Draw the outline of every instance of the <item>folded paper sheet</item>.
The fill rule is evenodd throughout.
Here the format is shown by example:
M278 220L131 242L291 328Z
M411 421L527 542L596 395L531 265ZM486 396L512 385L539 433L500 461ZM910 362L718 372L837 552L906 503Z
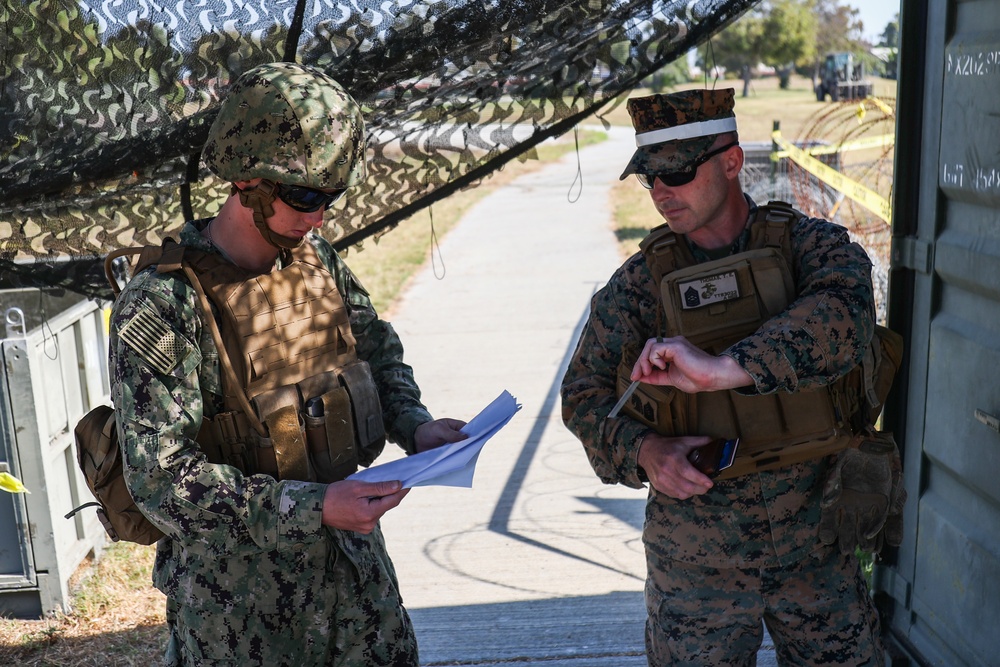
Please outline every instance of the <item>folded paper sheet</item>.
M444 445L434 449L359 471L347 478L370 482L401 480L404 488L432 485L471 487L476 464L479 454L486 442L504 426L521 407L513 396L506 390L461 429L468 436L465 440Z

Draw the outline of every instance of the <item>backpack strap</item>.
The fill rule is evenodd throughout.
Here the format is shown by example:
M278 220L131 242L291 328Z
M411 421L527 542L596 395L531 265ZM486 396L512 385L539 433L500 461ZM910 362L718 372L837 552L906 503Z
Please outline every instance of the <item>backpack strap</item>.
M239 381L224 343L209 299L196 272L185 258L188 248L167 237L161 246L130 247L116 250L109 253L105 260L105 273L116 296L122 291L113 275L112 263L119 257L130 255L139 255L133 270L133 275L155 264L158 273L183 272L194 289L203 312L214 342L217 347L225 381L233 387L235 396L246 416L251 427L263 437L267 437L268 431L251 407L243 386ZM192 250L192 255L204 254Z
M161 246L152 245L121 248L109 252L104 261L104 272L115 297L119 295L122 289L114 275L114 261L125 256L138 256L138 259L131 259L133 276L152 265L160 265L164 262L170 264L171 268L163 268L159 272L166 272L180 269L180 260L183 255L183 247L178 244L168 237Z
M791 228L794 223L805 215L785 202L777 200L770 200L767 205L759 206L751 226L750 248L761 248L770 247L779 250L788 262L791 269L794 265L791 248Z
M164 253L164 263L158 265L158 271L164 272L175 270L178 266L188 278L196 293L214 342L218 350L220 363L225 380L234 388L233 393L251 426L262 437L268 437L268 431L258 417L256 412L250 405L245 389L239 381L224 342L209 299L196 272L183 258L185 247L178 245L168 253Z
M119 258L128 255L141 255L146 249L146 247L129 247L116 249L108 253L104 261L104 268L105 276L111 288L115 298L119 295L122 289L114 275L114 261Z

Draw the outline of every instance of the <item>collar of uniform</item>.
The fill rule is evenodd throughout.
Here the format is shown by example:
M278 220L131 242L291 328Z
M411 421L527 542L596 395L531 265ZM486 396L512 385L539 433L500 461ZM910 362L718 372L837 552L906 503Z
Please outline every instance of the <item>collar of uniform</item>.
M215 253L219 252L218 248L211 243L202 233L206 226L210 223L213 218L205 218L186 222L180 233L180 244L202 251Z

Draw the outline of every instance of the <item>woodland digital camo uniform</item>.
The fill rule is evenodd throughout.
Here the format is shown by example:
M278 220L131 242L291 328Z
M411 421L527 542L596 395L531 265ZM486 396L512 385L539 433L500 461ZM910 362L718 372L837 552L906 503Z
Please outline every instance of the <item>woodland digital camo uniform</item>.
M396 576L378 527L370 536L321 526L323 497L327 484L277 480L265 475L245 475L232 466L207 463L194 440L204 415L215 415L222 406L219 356L193 289L179 273L159 274L152 268L135 276L116 301L111 324L112 391L122 438L128 484L137 504L167 536L158 542L153 584L167 596L168 665L230 664L307 667L314 665L417 665L417 650L413 629L400 597ZM414 429L432 418L423 405L410 367L402 362L403 348L390 324L378 319L367 293L326 241L314 235L308 236L334 277L349 311L358 356L369 363L378 388L388 437L412 453ZM169 376L157 371L118 337L119 330L142 308L152 308L177 335L179 364ZM186 224L180 243L207 252L217 251L200 233L207 221Z
M649 489L643 537L647 558L647 647L651 664L751 664L761 639L760 619L764 613L754 595L760 588L803 654L784 654L777 635L778 656L788 664L827 660L831 664L860 664L857 657L878 655L877 619L852 555L849 560L818 544L817 532L826 461L819 460L719 481L705 494L679 501ZM874 318L871 262L861 247L850 242L845 228L819 219L802 218L792 226L792 244L798 311L812 313L805 322L780 315L725 351L753 377L756 388L744 388L744 393L788 391L827 384L855 366L873 334ZM581 439L594 470L605 483L641 488L648 480L637 464L637 452L648 427L627 417L606 418L616 401L616 372L625 344L641 347L656 332L658 291L641 252L628 259L592 299L590 317L562 383L564 422ZM668 627L696 627L701 639L693 646L671 646ZM848 609L831 608L824 590L856 591L857 604ZM750 231L745 231L729 250L729 255L746 250ZM691 246L699 262L720 258ZM670 653L673 649L697 657L690 663ZM729 661L728 655L742 652L745 661ZM748 198L752 221L757 206Z

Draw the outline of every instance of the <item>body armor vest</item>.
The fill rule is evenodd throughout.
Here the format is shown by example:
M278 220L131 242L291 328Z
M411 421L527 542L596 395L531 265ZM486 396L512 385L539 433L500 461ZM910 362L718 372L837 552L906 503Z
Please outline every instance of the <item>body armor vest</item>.
M828 386L789 393L780 391L764 395L745 395L733 390L688 394L671 387L640 384L622 411L665 436L700 435L740 440L735 463L718 476L722 479L780 467L834 453L850 446L854 435L875 422L901 358L901 337L880 326L860 366ZM666 336L682 336L714 356L757 330L763 322L783 312L796 297L792 271L790 227L802 214L780 201L759 207L747 251L715 261L698 263L685 242L665 225L655 228L640 245L658 287ZM617 389L620 396L630 384L630 373L641 348L625 348L618 370ZM893 337L891 350L882 344L884 337Z
M291 261L281 268L262 275L242 269L215 255L166 241L162 247L145 247L136 267L136 272L155 263L159 272L184 271L197 293L219 352L223 381L223 410L211 418L205 416L197 440L210 461L232 464L246 473L266 473L276 478L331 483L356 472L358 463L370 463L383 450L385 435L377 389L366 361L357 359L348 313L333 277L309 242L291 252ZM215 306L221 325L217 325L211 305Z

